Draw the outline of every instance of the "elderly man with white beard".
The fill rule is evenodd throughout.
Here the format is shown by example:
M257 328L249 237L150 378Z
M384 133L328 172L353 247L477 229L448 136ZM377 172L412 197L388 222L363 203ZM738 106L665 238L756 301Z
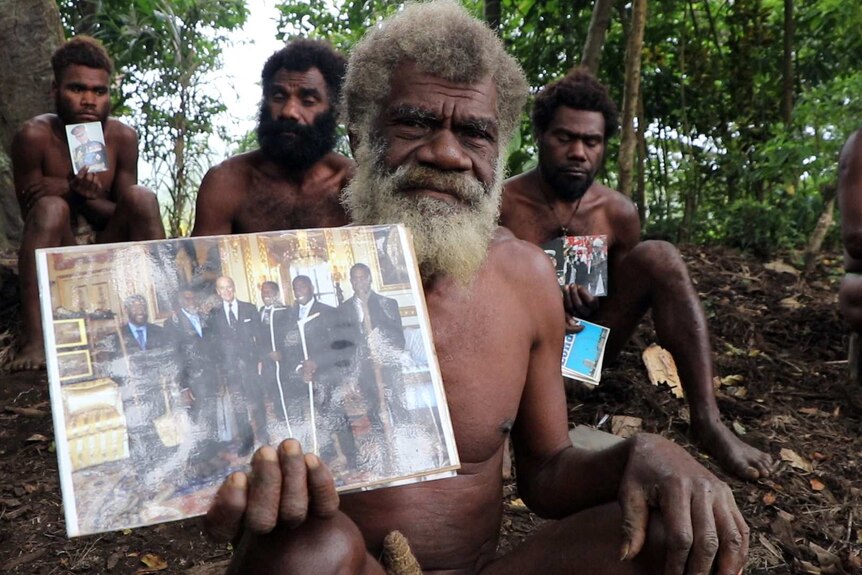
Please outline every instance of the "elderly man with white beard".
M564 327L562 301L553 270L542 251L495 226L501 191L503 151L517 125L527 89L523 73L493 33L452 1L413 4L371 31L353 50L345 82L344 111L359 170L345 197L353 221L367 225L403 220L413 231L434 336L462 466L454 478L338 496L329 469L292 439L258 450L252 460L252 474L233 473L222 485L204 521L211 536L238 541L230 573L384 573L387 567L377 561L395 530L405 535L424 573L486 574L567 573L585 569L592 573L643 573L665 568L667 573L738 574L744 566L749 534L728 487L691 459L682 449L659 437L643 434L599 452L587 452L570 445L560 362ZM502 453L510 434L515 449L519 495L538 514L553 519L504 557L495 556L502 516Z

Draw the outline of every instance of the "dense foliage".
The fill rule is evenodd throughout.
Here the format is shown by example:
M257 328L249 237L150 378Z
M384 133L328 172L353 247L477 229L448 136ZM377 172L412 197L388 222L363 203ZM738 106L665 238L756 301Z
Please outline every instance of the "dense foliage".
M643 175L633 197L642 199L646 233L679 241L722 242L767 253L778 247L801 247L834 192L838 151L849 133L862 123L862 70L857 61L862 49L862 3L834 0L650 0L643 48L640 125L645 126L638 168ZM220 111L219 102L199 89L209 71L217 67L222 32L243 25L247 2L232 0L215 3L202 0L59 0L67 29L86 31L88 25L109 44L123 71L120 104L134 110L148 157L153 163L169 160L183 131L191 159L198 156L197 136L211 130L213 116ZM477 17L500 9L499 33L510 51L522 64L534 90L578 64L587 35L593 3L589 0L462 0ZM281 38L308 36L326 38L346 52L376 22L402 5L388 0L279 0ZM598 74L620 104L625 71L623 61L631 3L615 0ZM526 115L521 133L510 148L509 170L516 173L535 164L535 148ZM610 144L603 178L611 185L616 185L616 142ZM195 102L178 120L175 112L186 96ZM163 188L175 185L169 177Z

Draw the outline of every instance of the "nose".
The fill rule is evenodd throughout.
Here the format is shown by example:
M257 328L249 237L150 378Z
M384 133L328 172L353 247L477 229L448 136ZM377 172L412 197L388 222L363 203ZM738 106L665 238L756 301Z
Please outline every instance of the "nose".
M420 148L417 153L417 160L422 164L442 170L451 171L466 171L471 169L472 162L457 137L449 129L442 129Z
M297 122L301 121L300 108L300 104L298 100L294 98L288 98L282 107L280 113L280 118Z
M570 159L586 160L585 148L584 142L579 139L575 139L568 147L568 155Z
M95 94L92 90L81 90L81 103L84 105L90 105L94 104L95 100Z

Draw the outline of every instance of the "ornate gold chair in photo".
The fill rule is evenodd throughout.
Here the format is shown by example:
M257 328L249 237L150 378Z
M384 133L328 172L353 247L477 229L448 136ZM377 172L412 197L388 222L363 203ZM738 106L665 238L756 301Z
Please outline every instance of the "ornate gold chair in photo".
M73 471L99 464L128 458L129 454L127 428L119 385L109 378L101 378L84 382L62 386L68 448Z

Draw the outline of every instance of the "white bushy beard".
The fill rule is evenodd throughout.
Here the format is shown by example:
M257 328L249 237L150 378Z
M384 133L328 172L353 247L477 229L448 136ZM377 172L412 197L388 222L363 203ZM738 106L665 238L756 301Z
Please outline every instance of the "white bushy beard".
M487 187L473 177L465 174L437 170L423 166L402 166L390 172L383 166L383 146L372 146L366 138L355 150L357 165L356 174L343 193L343 201L349 212L352 222L364 225L403 223L411 230L421 273L426 278L436 274L449 276L464 284L470 281L483 262L498 220L502 190L503 157L498 158L493 184ZM445 190L460 199L461 203L451 204L426 196L403 195L399 190L413 186Z

